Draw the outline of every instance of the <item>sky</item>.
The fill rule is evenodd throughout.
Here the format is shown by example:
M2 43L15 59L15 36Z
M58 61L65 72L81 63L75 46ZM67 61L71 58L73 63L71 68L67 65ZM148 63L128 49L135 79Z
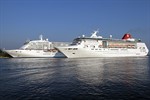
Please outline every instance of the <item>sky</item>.
M42 34L44 38L48 38L50 42L51 41L58 41L71 42L75 38L84 34L86 36L90 36L93 31L99 29L98 35L105 37L109 37L110 34L115 38L121 39L124 34L128 32L131 33L132 37L139 39L146 43L150 50L150 0L0 0L0 48L13 49L20 48L27 39L33 40L38 39L40 34Z

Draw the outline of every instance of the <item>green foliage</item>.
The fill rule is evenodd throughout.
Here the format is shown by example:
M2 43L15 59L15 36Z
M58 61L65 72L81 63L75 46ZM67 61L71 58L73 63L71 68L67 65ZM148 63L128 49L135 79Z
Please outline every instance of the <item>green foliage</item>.
M3 52L0 48L0 58L6 57L11 58L11 56L5 52Z

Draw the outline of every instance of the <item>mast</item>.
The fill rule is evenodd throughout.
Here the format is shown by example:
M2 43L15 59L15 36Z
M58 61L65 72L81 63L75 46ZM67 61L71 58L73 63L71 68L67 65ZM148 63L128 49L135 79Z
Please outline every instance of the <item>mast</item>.
M43 37L42 33L39 37L39 38L42 42L43 39Z

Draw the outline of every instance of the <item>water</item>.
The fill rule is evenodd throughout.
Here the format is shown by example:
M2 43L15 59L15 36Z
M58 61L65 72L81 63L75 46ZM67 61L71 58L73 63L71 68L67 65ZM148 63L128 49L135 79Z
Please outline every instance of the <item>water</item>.
M134 57L136 58L82 58L78 59L60 58L18 58L0 59L0 100L58 100L129 100L133 99L140 100L150 100L150 57L144 57L140 58Z

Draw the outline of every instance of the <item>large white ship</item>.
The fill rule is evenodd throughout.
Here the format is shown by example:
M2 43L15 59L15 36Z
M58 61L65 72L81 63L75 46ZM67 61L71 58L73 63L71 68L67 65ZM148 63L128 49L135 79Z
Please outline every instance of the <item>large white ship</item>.
M113 39L111 34L109 38L104 38L101 36L97 36L98 31L94 31L91 36L92 37L86 37L83 35L82 37L76 38L73 41L71 45L62 47L57 47L57 49L69 58L89 57L128 57L143 56L147 56L147 55L149 51L145 43L141 42L141 40L139 40L132 38L130 34L128 33L124 35L122 39Z
M44 40L41 34L39 38L39 40L31 40L31 41L29 40L25 42L23 46L19 49L9 50L4 50L2 51L6 52L13 57L66 57L65 55L60 52L56 49L55 48L55 47L60 46L66 46L70 43L64 42L49 42L48 39L46 39Z

